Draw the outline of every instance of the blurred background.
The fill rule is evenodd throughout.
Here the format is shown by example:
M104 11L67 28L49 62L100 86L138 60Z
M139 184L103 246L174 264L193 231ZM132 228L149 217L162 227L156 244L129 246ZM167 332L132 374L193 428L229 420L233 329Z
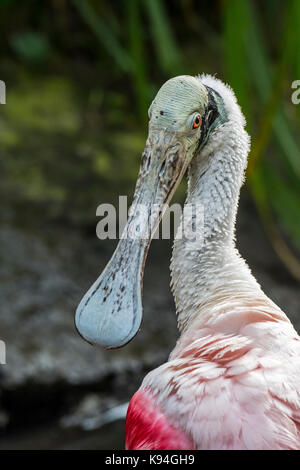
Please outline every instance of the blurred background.
M0 339L6 342L7 364L0 366L0 449L121 449L124 445L124 416L127 404L147 371L165 361L177 338L175 310L169 287L169 263L172 241L154 240L148 257L144 287L145 316L140 334L124 349L109 352L95 349L80 338L74 328L74 311L83 294L100 273L112 254L116 241L96 239L96 207L103 202L118 205L118 195L127 195L131 199L147 132L147 109L160 86L173 75L210 73L229 83L235 91L247 120L252 143L246 184L242 191L238 222L238 245L267 294L282 307L300 332L299 258L300 242L300 205L300 106L292 103L292 82L300 78L300 0L177 0L136 0L113 2L90 0L0 0L0 79L6 82L6 105L0 105L0 256L1 296ZM184 202L185 180L176 194L176 202Z

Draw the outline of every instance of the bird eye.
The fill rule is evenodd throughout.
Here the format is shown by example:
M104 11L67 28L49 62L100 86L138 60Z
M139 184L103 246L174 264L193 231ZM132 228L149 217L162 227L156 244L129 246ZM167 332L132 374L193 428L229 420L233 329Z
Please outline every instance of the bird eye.
M193 125L193 129L194 129L198 128L201 124L202 123L202 119L200 115L199 114L194 118Z

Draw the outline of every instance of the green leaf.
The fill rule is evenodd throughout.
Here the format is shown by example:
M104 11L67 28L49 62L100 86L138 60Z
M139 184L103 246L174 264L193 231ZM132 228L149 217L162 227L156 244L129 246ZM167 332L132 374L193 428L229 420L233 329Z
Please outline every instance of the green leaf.
M108 26L105 21L98 17L95 11L89 4L88 0L72 0L72 2L79 12L84 20L92 30L107 53L111 55L120 69L126 72L130 71L132 66L132 62L126 50L119 43L113 31L113 29Z
M248 101L248 94L249 82L247 68L247 58L245 54L245 50L248 26L248 17L245 8L245 2L238 0L227 0L223 2L222 16L223 24L223 40L224 62L225 74L226 80L234 90L237 96L240 105L248 121L250 120L249 106Z
M177 74L181 67L182 59L175 41L171 27L166 13L162 3L160 0L144 0L144 4L148 12L150 20L151 31L158 60L161 69L167 74Z
M10 40L11 45L14 50L20 57L22 59L26 61L37 62L44 60L48 55L50 51L50 47L47 38L40 34L30 31L23 31L25 32L20 32L13 35Z
M149 84L147 78L147 56L144 45L144 40L143 27L141 19L141 0L131 0L127 5L128 16L129 38L130 44L129 44L132 61L133 62L132 73L135 82L137 98L140 116L145 120L147 119L147 108L149 104Z
M247 13L249 17L249 37L248 42L249 72L253 78L258 93L263 104L268 99L274 85L274 74L271 68L269 59L266 51L264 38L261 33L261 29L258 23L258 16L252 2L245 0L247 7ZM300 153L299 146L289 128L288 122L281 109L279 109L278 114L274 114L274 118L273 125L275 137L282 151L286 157L286 161L300 179Z
M287 230L289 234L300 249L300 221L299 217L300 197L299 191L294 188L286 181L283 178L271 165L264 168L264 178L266 190L267 193L273 196L269 198L271 205L277 214Z

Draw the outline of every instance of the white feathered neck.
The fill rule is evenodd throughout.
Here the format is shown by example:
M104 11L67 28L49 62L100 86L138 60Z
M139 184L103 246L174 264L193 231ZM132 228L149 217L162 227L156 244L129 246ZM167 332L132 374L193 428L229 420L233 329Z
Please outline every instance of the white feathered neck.
M203 242L200 249L191 251L189 243L184 239L179 240L175 239L171 264L171 285L175 300L179 328L182 329L201 313L201 306L206 302L224 295L237 292L241 295L251 293L262 293L259 285L251 273L249 268L238 252L235 246L235 225L240 189L243 183L250 143L249 137L245 129L245 120L232 89L216 78L207 75L203 75L198 78L205 85L213 89L222 97L228 120L213 131L203 149L192 161L189 168L189 178L187 199L185 204L191 204L204 213L203 236Z

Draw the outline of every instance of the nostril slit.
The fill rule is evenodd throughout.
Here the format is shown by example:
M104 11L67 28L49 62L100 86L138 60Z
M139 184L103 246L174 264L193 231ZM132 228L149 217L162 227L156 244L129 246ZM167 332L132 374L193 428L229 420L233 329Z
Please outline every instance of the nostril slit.
M147 167L146 170L148 171L150 166L151 160L151 155L149 155L147 163Z
M144 166L146 162L147 157L145 152L144 151L142 155L141 162L142 166Z
M162 164L160 169L159 176L161 176L165 168L166 162L166 160L164 160Z

